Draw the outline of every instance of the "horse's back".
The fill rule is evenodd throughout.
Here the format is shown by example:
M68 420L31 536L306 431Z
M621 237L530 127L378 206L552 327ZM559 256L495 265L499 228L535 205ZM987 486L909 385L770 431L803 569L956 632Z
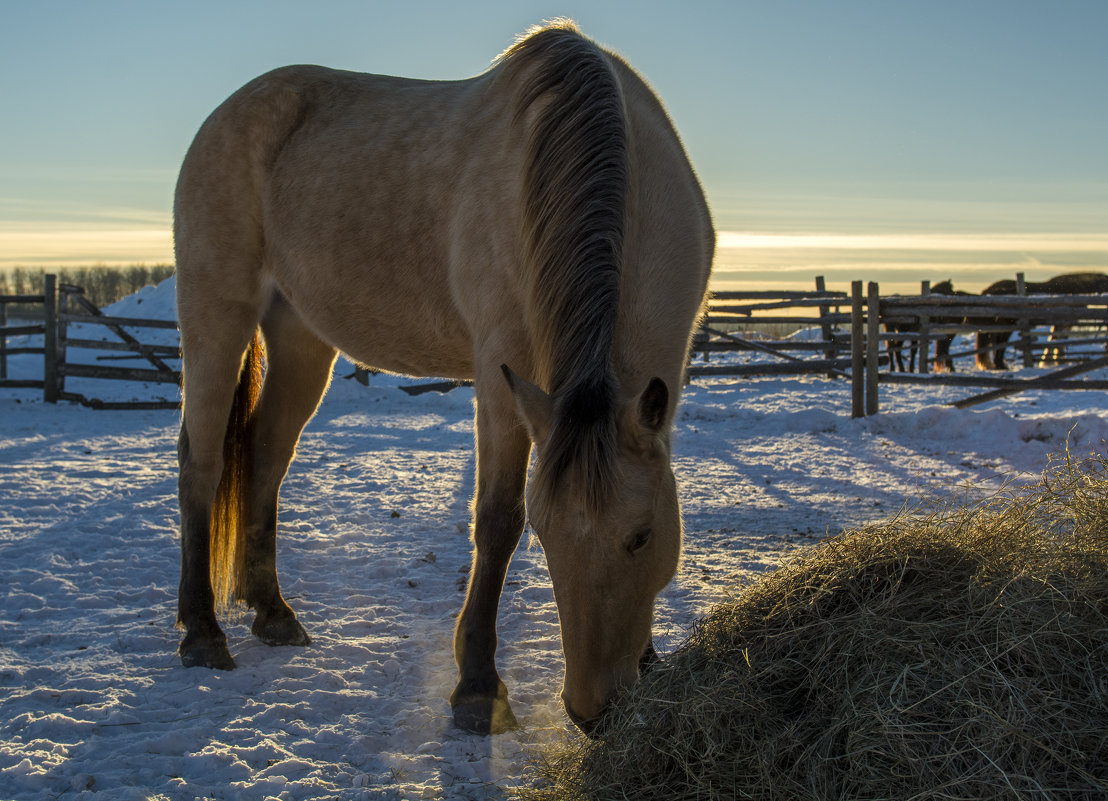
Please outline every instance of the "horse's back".
M510 152L503 140L505 109L487 91L482 77L460 82L435 82L332 70L311 65L275 69L247 84L221 105L202 127L186 159L178 185L176 216L180 246L219 248L219 257L184 259L183 283L248 283L253 287L275 285L320 336L355 357L387 369L464 376L471 370L468 326L454 300L448 268L478 230L501 239L513 220L512 208L501 200L497 215L488 214L480 198L489 195L492 180L511 181Z
M264 304L264 293L278 289L321 338L367 364L403 372L472 377L475 339L492 337L498 343L525 341L528 303L522 199L533 115L520 107L530 64L509 54L486 73L464 81L424 81L303 66L284 67L256 78L228 98L203 124L183 165L174 208L183 303L215 286L244 303ZM656 96L630 67L606 51L622 93L631 162L621 308L638 310L627 318L636 331L656 330L658 341L644 347L665 350L667 362L683 362L688 330L702 303L714 247L714 233L702 191L675 130Z

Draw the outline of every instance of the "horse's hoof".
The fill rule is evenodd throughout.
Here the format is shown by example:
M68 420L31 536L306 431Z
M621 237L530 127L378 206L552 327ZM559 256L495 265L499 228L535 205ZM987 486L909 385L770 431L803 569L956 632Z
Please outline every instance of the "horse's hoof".
M258 614L251 628L252 634L268 646L307 646L312 641L306 631L293 614L282 616L265 616Z
M486 736L496 734L500 734L520 728L508 701L506 688L501 682L497 695L493 697L469 694L460 696L455 692L451 699L454 723L456 727L466 732Z
M183 667L204 667L213 669L230 670L235 669L235 663L228 649L225 641L197 641L189 642L189 638L186 638L179 647L178 651Z

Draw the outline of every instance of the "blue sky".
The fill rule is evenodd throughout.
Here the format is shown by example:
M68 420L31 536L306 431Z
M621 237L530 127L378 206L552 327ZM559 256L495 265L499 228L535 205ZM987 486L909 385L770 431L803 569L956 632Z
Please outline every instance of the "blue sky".
M460 78L478 73L528 25L559 15L574 17L587 34L624 55L656 88L677 124L708 194L719 230L764 234L1092 235L1083 259L1108 267L1108 46L1108 2L1072 0L777 0L773 2L576 2L372 2L365 0L214 2L0 0L0 264L151 260L151 249L167 252L172 190L181 157L203 118L236 87L269 68L290 63L320 63L347 69L431 78ZM1049 240L1073 254L1066 241Z

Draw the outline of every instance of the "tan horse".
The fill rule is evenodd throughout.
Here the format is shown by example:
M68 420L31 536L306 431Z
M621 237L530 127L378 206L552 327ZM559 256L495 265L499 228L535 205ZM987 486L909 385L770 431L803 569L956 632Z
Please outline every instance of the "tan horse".
M526 509L545 552L557 601L566 666L563 699L569 716L588 727L617 687L635 680L641 656L649 652L653 602L677 569L682 525L670 459L670 431L692 329L703 305L715 235L702 192L672 125L656 97L630 67L561 21L530 31L477 78L454 82L419 81L298 65L256 78L225 101L202 126L183 163L175 197L175 232L185 400L179 448L182 572L179 599L182 663L230 670L234 664L215 611L233 597L257 611L251 631L266 643L308 645L309 638L279 591L275 561L278 492L301 431L321 400L339 350L365 365L405 374L473 379L476 399L477 481L473 512L473 566L453 645L460 673L451 701L457 726L481 733L516 725L494 662L497 606L508 562L525 526L524 488L532 444L536 462ZM267 369L260 379L259 328Z

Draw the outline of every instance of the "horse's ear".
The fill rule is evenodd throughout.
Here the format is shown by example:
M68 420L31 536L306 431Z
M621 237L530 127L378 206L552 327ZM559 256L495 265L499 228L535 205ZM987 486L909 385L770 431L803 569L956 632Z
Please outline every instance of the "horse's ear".
M655 377L650 382L639 398L639 419L643 426L652 433L658 433L664 425L668 406L669 394L667 386L661 378Z
M518 376L506 365L501 365L501 369L514 398L517 409L523 419L532 440L536 445L544 443L549 433L553 414L553 399L539 387Z

